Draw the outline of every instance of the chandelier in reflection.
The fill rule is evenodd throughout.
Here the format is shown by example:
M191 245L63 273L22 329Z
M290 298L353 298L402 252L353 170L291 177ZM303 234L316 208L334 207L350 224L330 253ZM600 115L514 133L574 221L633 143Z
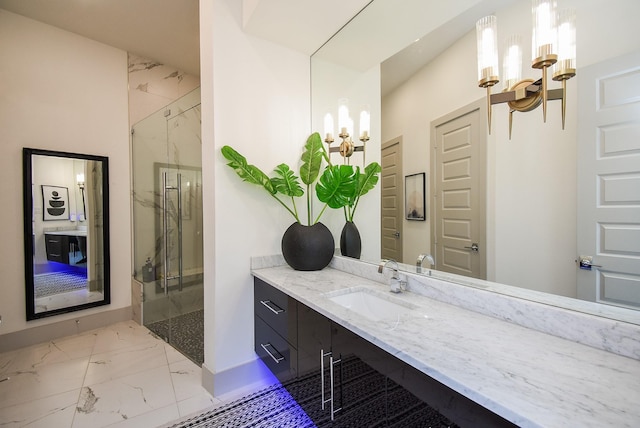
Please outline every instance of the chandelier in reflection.
M576 75L576 43L575 10L564 10L558 13L556 0L532 0L532 68L541 70L542 76L538 80L530 79L522 79L522 49L520 36L510 36L505 42L503 56L503 70L504 88L501 93L491 94L491 88L499 82L498 63L497 18L489 15L476 22L478 67L478 85L487 89L487 110L489 133L491 133L492 104L509 103L509 138L511 138L514 111L525 112L533 110L542 104L543 110L543 121L546 122L547 100L562 100L562 130L565 126L566 110L566 81ZM552 79L562 83L562 88L548 90L547 69L552 66Z

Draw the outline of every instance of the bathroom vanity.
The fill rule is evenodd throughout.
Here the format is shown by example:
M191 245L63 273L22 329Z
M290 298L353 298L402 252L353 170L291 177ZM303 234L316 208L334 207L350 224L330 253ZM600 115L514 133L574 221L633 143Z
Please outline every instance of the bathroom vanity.
M85 253L87 246L86 244L87 234L86 230L63 230L61 231L49 231L45 232L45 236L47 260L68 264L79 264L83 259L86 263Z
M458 426L519 426L523 427L594 426L636 427L640 421L640 326L510 297L480 288L469 287L421 275L407 274L407 291L393 295L376 265L336 257L329 268L315 272L300 272L283 265L269 266L254 264L255 290L255 336L256 352L285 385L292 385L293 397L302 382L313 376L320 394L313 393L313 403L298 401L311 417L330 418L332 404L334 408L334 426L348 426L347 416L361 403L375 402L379 413L368 413L382 426L393 426L410 408L431 407ZM348 378L355 370L366 382L366 388ZM491 310L510 307L499 316ZM566 326L556 335L554 325ZM393 402L397 390L404 397ZM367 313L366 299L374 310Z

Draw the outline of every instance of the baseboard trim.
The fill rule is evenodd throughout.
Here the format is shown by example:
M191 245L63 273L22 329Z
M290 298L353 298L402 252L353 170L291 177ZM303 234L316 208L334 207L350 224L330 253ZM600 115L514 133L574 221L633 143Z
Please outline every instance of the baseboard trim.
M265 382L265 379L273 379L270 383L277 382L270 370L264 364L260 359L256 358L255 360L249 362L218 373L213 373L206 365L206 363L202 365L202 386L214 397L230 393L245 388L249 385Z
M102 312L90 315L74 317L73 319L61 321L8 333L0 336L0 353L9 351L57 339L63 337L88 331L123 321L132 320L132 308L128 306L123 308Z

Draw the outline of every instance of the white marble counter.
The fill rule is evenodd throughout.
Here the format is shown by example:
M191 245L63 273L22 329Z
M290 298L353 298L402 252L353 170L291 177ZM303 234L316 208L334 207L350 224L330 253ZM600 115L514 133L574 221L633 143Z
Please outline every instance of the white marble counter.
M86 229L72 229L70 230L62 230L48 231L44 231L44 234L48 235L69 236L75 236L86 237L87 233Z
M372 265L362 265L363 275L358 276L333 268L315 272L294 271L288 266L262 267L253 263L253 274L320 313L337 322L440 382L521 427L640 427L640 360L582 344L428 297L437 287L430 287L430 278L409 276L410 292L389 295L417 306L414 310L394 321L372 321L329 300L326 293L351 287L362 287L387 294L388 286L379 282L382 278ZM639 355L636 336L624 350L632 355ZM591 316L581 314L576 320L580 322ZM628 332L640 332L640 327L632 326Z

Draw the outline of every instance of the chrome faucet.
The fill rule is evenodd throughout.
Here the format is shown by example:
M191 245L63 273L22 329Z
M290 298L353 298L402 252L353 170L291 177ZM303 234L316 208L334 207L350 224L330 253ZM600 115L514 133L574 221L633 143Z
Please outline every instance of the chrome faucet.
M433 257L429 254L420 254L417 259L416 264L416 272L418 273L422 273L422 264L425 259L430 263L430 266L429 275L431 275L431 268L435 266L435 262Z
M398 264L395 260L391 259L382 259L378 267L378 273L384 274L384 269L387 265L391 264L394 266L389 266L389 269L392 269L392 276L389 283L390 287L390 291L394 293L399 293L406 289L407 280L401 278L398 269Z

